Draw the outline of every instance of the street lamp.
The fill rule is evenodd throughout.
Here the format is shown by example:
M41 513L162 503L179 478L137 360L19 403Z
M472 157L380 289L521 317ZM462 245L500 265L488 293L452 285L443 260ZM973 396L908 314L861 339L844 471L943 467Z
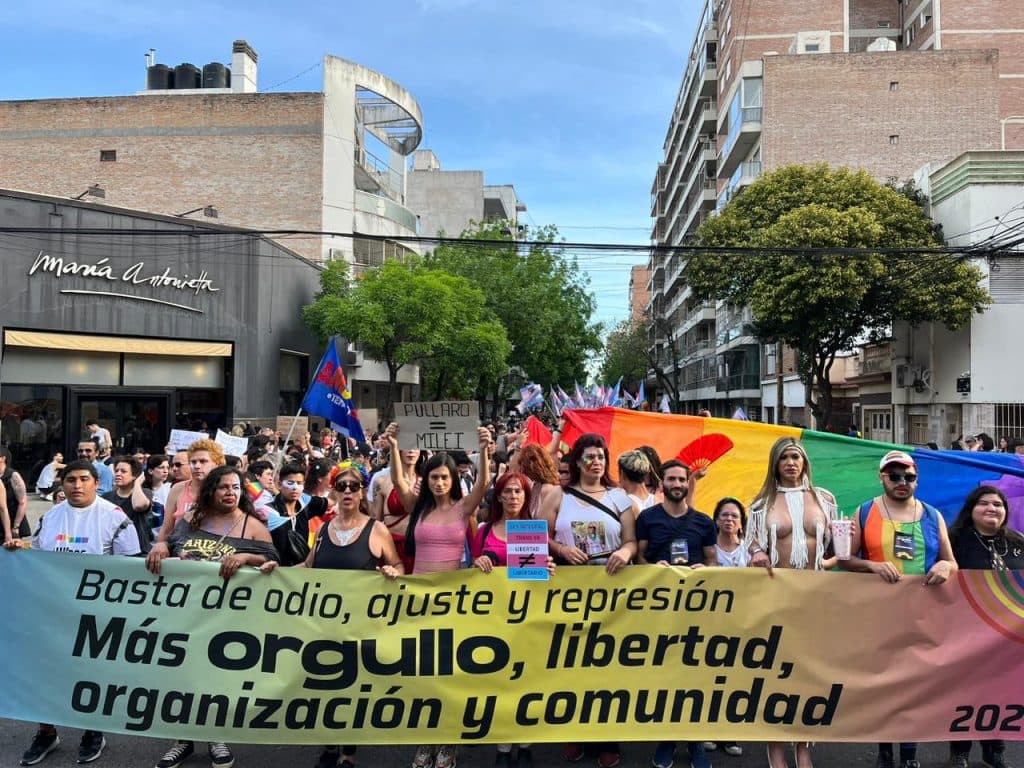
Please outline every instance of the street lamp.
M197 212L202 211L204 216L210 218L217 218L219 217L217 209L213 206L207 205L190 210L176 215L176 217L184 217Z

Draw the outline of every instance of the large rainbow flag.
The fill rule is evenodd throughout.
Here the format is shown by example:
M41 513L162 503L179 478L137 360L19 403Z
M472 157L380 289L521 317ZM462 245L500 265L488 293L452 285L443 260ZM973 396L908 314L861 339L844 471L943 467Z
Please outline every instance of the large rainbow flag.
M718 499L731 495L749 504L765 479L770 448L779 437L790 436L801 441L810 456L813 482L835 493L842 511L851 517L860 503L879 494L878 464L884 453L897 447L912 454L920 474L917 497L939 508L948 522L953 522L969 490L982 484L997 485L1006 495L1010 503L1009 526L1024 531L1024 455L929 450L895 445L803 429L736 420L640 412L613 408L590 410L566 410L563 415L566 421L563 442L571 445L580 434L594 432L606 437L613 461L620 453L642 445L652 445L664 462L685 451L687 463L708 466L707 475L698 483L695 506L710 513Z

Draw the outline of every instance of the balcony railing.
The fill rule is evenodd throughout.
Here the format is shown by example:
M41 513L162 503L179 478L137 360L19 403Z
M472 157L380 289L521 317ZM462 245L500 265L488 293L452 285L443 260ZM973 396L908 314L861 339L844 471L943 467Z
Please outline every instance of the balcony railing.
M717 377L716 390L720 392L726 391L743 390L751 390L760 389L761 385L761 379L760 374L754 373L744 373Z

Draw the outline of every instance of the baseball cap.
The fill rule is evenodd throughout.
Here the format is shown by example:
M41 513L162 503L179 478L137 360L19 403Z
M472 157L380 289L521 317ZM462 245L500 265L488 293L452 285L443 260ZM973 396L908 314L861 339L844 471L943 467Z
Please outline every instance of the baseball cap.
M909 454L902 451L895 450L889 452L882 457L878 468L883 471L888 465L895 464L905 466L917 469L916 464Z

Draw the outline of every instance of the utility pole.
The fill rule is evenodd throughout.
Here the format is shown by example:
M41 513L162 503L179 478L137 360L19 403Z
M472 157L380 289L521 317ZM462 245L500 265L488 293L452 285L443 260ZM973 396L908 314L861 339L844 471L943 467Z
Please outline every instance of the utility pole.
M777 341L775 346L776 368L776 413L775 424L781 424L784 407L784 381L783 362L782 358L783 352L783 344Z

